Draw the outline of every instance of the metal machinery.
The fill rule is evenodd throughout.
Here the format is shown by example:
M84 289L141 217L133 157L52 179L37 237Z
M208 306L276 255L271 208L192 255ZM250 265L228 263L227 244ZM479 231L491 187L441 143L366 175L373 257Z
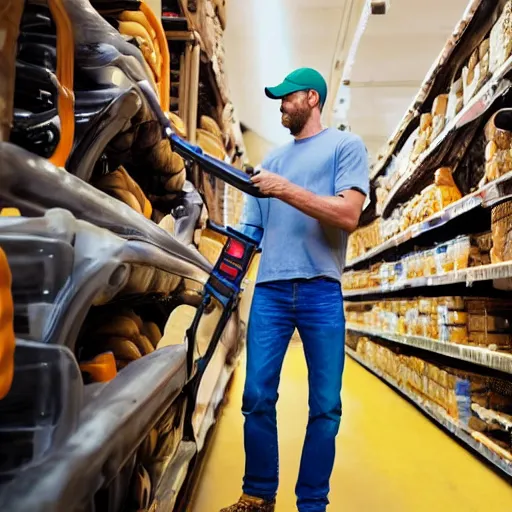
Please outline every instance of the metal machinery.
M200 62L201 42L182 10L163 20L167 30L142 0L9 0L0 7L0 30L6 37L0 56L0 211L0 433L0 504L3 511L109 511L176 510L202 452L244 342L245 321L239 307L244 280L260 241L231 229L236 216L225 209L242 192L258 195L242 168L242 152L232 117L224 115L232 107L211 89L219 91L210 61ZM201 94L210 100L210 109L201 105Z

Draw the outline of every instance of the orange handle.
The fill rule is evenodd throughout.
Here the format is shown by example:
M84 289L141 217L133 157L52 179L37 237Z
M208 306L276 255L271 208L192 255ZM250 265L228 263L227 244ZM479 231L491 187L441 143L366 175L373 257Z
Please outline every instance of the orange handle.
M15 340L14 328L13 324L14 320L14 308L11 290L12 280L12 276L5 252L0 247L0 399L3 399L8 393L11 387L14 373L14 362Z
M160 86L160 104L163 111L168 112L170 108L170 58L169 49L167 45L167 41L163 27L160 20L158 20L150 7L143 1L140 3L140 9L144 14L155 32L160 51L162 63L162 68Z
M52 15L55 21L57 29L57 77L60 84L60 88L58 98L58 111L61 124L61 137L57 147L54 153L49 159L55 166L64 167L73 147L75 126L74 109L74 44L73 27L61 0L48 0L48 4Z

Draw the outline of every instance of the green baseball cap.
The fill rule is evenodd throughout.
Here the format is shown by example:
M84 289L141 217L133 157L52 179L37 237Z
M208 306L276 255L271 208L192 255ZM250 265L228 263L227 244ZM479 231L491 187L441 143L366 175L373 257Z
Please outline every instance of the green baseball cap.
M281 99L286 96L295 92L307 90L311 89L316 91L320 97L320 105L322 108L325 103L327 95L327 83L319 72L311 68L299 68L286 76L282 83L274 87L265 87L265 94L272 99Z

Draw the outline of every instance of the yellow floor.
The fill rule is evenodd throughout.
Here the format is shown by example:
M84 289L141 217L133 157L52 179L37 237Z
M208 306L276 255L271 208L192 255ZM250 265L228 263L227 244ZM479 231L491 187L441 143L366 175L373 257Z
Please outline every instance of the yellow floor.
M343 395L344 415L337 444L337 459L331 482L330 506L328 510L332 512L510 512L512 508L512 487L454 441L390 388L347 356ZM242 364L236 374L228 402L223 411L189 512L216 512L238 498L244 467L241 406L241 396L244 377ZM276 511L289 512L296 511L294 489L307 415L307 375L302 348L297 344L292 344L287 355L282 375L278 410L281 478Z

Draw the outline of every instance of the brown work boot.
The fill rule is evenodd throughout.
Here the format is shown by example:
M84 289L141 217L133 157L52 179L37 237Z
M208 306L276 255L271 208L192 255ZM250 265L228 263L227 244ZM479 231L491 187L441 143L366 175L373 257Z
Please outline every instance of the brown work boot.
M2 44L0 46L0 141L8 141L12 124L15 80L17 42L22 14L24 9L25 2L18 0L1 0L0 4L0 32Z
M275 500L269 501L254 497L243 494L237 503L221 510L220 512L274 512L275 508Z

